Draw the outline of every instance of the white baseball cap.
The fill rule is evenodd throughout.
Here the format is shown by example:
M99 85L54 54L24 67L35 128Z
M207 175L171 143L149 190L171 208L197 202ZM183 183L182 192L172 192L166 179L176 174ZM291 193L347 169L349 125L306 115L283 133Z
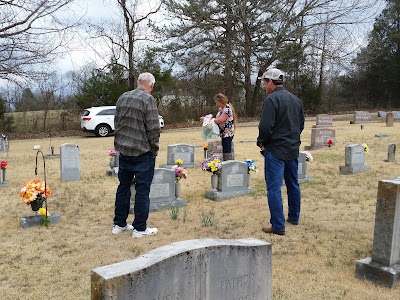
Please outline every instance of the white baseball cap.
M266 72L265 71L261 77L258 77L258 79L268 79L278 81L283 81L284 73L280 70L276 68L270 68L272 69L268 69Z

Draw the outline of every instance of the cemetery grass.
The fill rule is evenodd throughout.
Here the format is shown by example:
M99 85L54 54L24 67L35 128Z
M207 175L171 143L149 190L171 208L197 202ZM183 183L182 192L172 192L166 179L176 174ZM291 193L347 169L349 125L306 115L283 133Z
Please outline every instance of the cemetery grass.
M52 138L51 143L57 150L62 143L77 143L80 150L81 181L60 183L60 159L46 159L47 183L52 190L52 195L48 202L49 212L61 214L61 223L22 229L19 224L20 218L34 214L28 206L24 204L18 194L24 183L35 176L34 172L36 151L32 150L34 145L41 144L44 154L49 153L50 143L48 139L23 140L11 140L9 153L0 153L1 160L7 158L8 163L7 176L8 187L1 189L1 201L3 205L0 215L1 234L0 243L0 299L90 299L91 269L133 258L151 250L177 241L202 238L238 239L252 237L272 243L272 287L274 300L283 299L398 299L400 288L388 289L355 278L355 261L370 256L372 248L377 188L379 180L387 179L399 176L399 162L386 163L388 143L399 143L400 138L399 123L390 129L383 123L367 123L362 131L359 125L350 125L348 121L335 121L336 146L311 151L314 161L307 164L307 176L315 179L312 183L301 184L302 208L300 226L287 225L285 236L267 235L261 231L261 226L270 226L263 171L263 159L255 143L258 132L257 127L238 127L235 139L236 160L255 159L259 172L251 174L253 194L218 202L206 199L203 194L210 189L210 174L198 168L189 168L189 178L182 180L182 198L188 201L188 207L180 209L176 220L172 219L169 210L150 213L148 225L158 227L159 233L153 237L134 239L127 231L115 236L111 234L115 194L118 182L117 178L104 176L109 167L108 150L113 149L113 138L79 137ZM168 145L182 143L196 146L195 161L200 163L203 157L203 142L199 129L165 131L161 133L160 149L156 165L166 164ZM372 168L367 171L352 175L339 175L339 166L344 165L344 146L351 143L368 143L370 150L365 156L365 164ZM302 135L302 148L310 143L311 128L316 122L306 122L306 127ZM40 158L37 178L43 179L43 162ZM285 211L287 207L286 189L282 187ZM374 134L388 134L388 138L376 138ZM211 222L204 222L205 215ZM133 221L130 214L128 222Z

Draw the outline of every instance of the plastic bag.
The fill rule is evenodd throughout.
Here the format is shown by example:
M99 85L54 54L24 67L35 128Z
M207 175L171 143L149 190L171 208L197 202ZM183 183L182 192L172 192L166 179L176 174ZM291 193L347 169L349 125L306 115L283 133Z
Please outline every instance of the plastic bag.
M202 138L205 139L214 139L219 137L219 133L220 133L218 125L214 122L214 119L212 115L211 114L204 116L202 127Z

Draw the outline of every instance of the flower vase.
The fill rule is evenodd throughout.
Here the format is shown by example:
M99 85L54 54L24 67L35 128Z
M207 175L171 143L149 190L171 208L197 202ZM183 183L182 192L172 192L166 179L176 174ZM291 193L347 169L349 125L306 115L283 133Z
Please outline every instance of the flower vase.
M6 169L4 169L6 168L2 169L2 181L0 182L5 183L6 181Z
M39 210L42 207L43 203L43 202L38 201L34 201L32 202L31 203L31 207L32 211L36 211L35 212Z
M211 177L211 183L212 191L217 191L218 181L218 175L216 174L212 174Z
M176 182L175 185L175 198L178 200L182 199L180 198L181 194L181 182Z
M117 166L116 165L115 157L111 157L110 160L110 168L112 169Z

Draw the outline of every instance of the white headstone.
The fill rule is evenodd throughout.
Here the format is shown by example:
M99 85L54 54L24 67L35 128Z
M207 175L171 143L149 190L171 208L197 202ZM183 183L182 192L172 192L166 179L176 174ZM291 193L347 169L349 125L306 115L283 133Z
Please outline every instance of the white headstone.
M79 147L75 144L67 143L60 146L60 151L61 173L61 181L63 182L76 181L80 180L80 168Z

